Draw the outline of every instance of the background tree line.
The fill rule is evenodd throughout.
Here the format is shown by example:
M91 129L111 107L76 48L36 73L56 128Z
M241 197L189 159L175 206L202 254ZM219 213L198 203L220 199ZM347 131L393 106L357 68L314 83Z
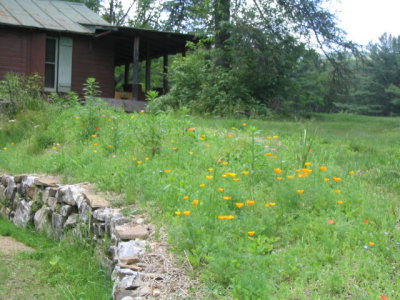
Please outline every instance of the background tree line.
M170 93L152 102L151 107L156 110L175 109L184 106L197 113L224 114L240 113L264 115L273 112L296 114L307 112L329 112L346 111L363 114L382 115L398 115L400 111L400 38L384 34L376 44L371 44L363 49L347 40L345 34L337 25L335 16L324 7L325 0L148 0L131 0L128 7L123 8L121 0L74 0L83 2L113 24L189 33L204 37L197 45L191 45L191 50L186 57L176 59L169 71L172 85Z

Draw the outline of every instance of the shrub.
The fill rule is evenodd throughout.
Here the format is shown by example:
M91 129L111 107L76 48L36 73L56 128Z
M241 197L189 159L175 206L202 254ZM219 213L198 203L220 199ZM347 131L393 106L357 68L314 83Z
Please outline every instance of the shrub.
M214 66L211 58L217 50L208 50L204 47L198 46L191 54L176 61L172 66L170 76L173 85L169 94L151 101L148 107L150 111L171 110L175 110L186 106L192 113L222 115L251 114L253 113L250 108L260 106L257 102L251 95L249 91L236 75L234 70L221 67Z
M15 116L19 112L25 110L34 110L36 111L42 109L44 104L44 99L42 94L43 86L43 78L36 74L30 76L14 73L7 73L4 80L0 81L0 97L8 102L4 110L5 114L10 118Z

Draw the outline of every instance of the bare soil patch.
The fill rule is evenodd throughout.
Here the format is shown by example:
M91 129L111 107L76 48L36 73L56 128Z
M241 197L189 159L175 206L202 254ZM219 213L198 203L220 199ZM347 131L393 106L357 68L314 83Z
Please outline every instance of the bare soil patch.
M6 255L12 255L22 251L34 251L34 249L25 245L26 244L21 243L10 237L4 236L0 236L0 253Z

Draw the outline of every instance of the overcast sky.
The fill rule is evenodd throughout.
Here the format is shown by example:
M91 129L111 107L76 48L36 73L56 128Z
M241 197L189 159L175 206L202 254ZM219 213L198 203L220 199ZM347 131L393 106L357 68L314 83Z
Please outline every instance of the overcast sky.
M400 35L400 0L331 0L330 10L337 13L339 24L339 26L347 32L350 39L357 43L364 45L368 44L369 41L377 42L379 36L386 32L396 36ZM133 0L121 0L125 3L129 3Z
M337 16L339 21L339 25L348 33L348 37L355 42L364 45L371 41L376 42L381 35L386 32L396 36L400 35L400 0L343 0L339 1L331 1L337 3L331 6L333 12L337 11Z

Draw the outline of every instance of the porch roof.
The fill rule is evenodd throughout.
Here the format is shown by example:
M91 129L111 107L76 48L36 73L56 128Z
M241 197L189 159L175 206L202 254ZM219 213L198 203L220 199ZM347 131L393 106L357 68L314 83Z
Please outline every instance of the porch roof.
M185 52L187 42L190 41L194 42L198 39L194 35L152 30L144 29L139 29L131 27L117 27L117 30L110 32L115 39L116 59L115 64L119 65L132 60L133 52L133 41L135 37L139 37L140 41L139 52L139 61L161 57L165 55L171 55Z

